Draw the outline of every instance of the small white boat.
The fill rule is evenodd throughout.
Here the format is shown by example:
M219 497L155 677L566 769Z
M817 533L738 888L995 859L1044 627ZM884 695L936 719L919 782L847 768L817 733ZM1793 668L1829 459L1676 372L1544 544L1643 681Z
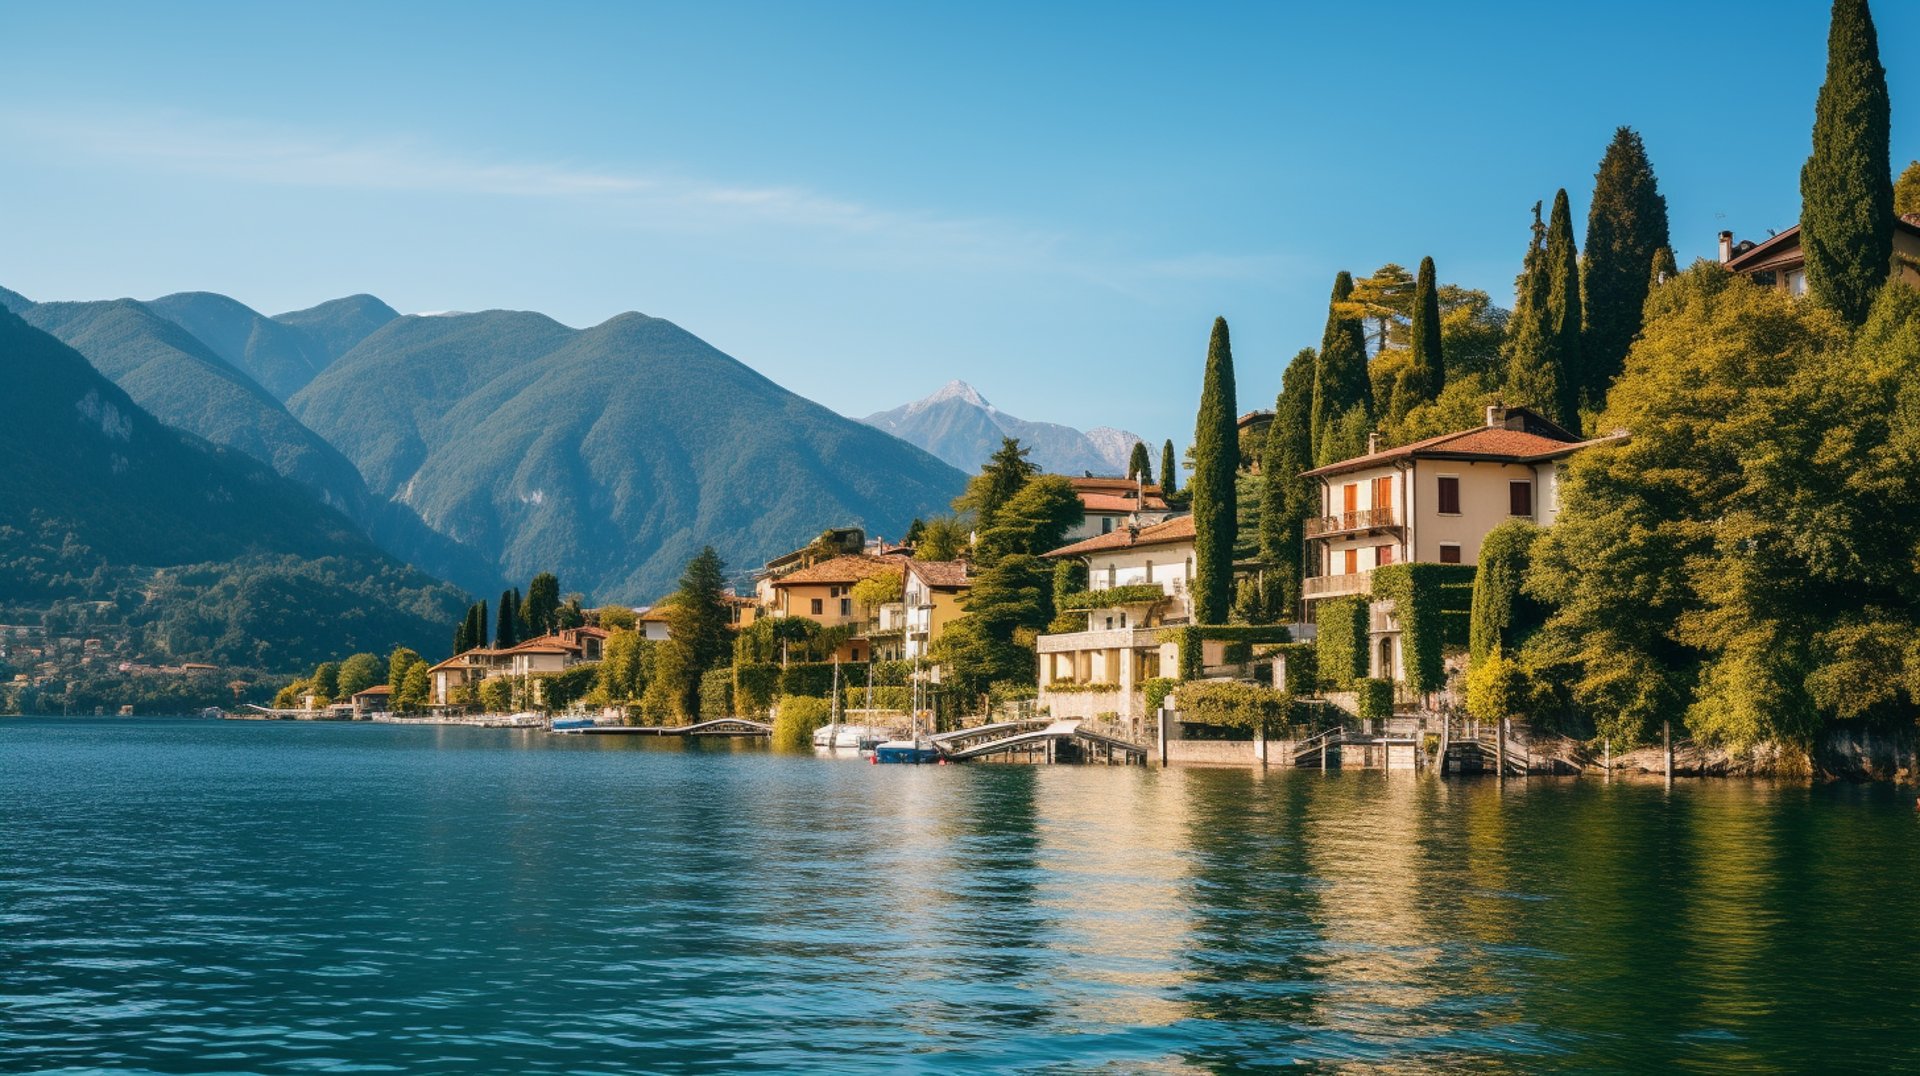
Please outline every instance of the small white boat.
M893 734L893 730L875 725L834 722L815 730L813 737L814 747L847 750L858 750L875 742L889 739Z

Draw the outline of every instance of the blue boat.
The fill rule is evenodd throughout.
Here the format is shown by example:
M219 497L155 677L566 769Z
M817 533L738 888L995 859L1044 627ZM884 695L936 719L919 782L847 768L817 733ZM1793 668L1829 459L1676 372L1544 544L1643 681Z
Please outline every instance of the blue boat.
M878 744L873 750L872 759L875 764L935 764L944 762L944 757L938 749L912 740L900 740Z
M595 727L597 722L592 718L569 718L565 719L554 719L549 728L554 731L567 731L591 728Z

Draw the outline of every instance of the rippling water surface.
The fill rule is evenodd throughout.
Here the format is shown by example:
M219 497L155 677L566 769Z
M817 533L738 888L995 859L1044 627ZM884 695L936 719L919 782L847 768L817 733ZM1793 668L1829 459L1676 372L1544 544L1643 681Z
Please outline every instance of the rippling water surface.
M1387 1069L1920 1068L1920 813L1896 791L1727 782L1443 781L1399 774L994 766L886 767L771 753L757 746L362 725L29 719L0 722L0 1069L538 1071L824 1070L1239 1071L1302 1063Z

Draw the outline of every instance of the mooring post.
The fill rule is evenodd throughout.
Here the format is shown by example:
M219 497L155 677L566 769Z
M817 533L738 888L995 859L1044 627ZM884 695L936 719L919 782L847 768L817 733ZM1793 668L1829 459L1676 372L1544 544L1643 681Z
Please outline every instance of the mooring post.
M1506 774L1506 744L1507 718L1503 716L1498 721L1496 725L1496 769L1500 780L1504 781Z
M1611 771L1611 747L1610 738L1603 742L1603 772L1606 779L1610 781Z
M1262 723L1256 726L1254 737L1254 748L1256 757L1259 764L1263 769L1268 765L1268 748L1265 725Z
M1330 738L1330 733L1324 731L1321 737L1320 752L1320 767L1323 773L1327 772L1328 768L1328 746Z
M1158 710L1157 734L1159 762L1164 768L1168 763L1168 743L1170 731L1170 714L1164 705Z
M1663 721L1663 739L1665 782L1670 787L1673 779L1674 765L1674 757L1672 743L1670 721Z

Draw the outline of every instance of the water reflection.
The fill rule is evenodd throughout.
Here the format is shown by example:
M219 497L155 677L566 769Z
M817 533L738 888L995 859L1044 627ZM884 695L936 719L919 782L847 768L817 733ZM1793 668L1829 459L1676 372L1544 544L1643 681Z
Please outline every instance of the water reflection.
M1441 781L1428 775L1102 767L882 767L732 746L473 731L80 721L0 724L0 1053L9 1068L283 1069L382 1065L442 1071L906 1069L1236 1071L1300 1062L1371 1068L1808 1070L1840 1060L1865 1069L1915 1068L1920 996L1908 967L1920 944L1917 812L1891 792L1737 782Z

